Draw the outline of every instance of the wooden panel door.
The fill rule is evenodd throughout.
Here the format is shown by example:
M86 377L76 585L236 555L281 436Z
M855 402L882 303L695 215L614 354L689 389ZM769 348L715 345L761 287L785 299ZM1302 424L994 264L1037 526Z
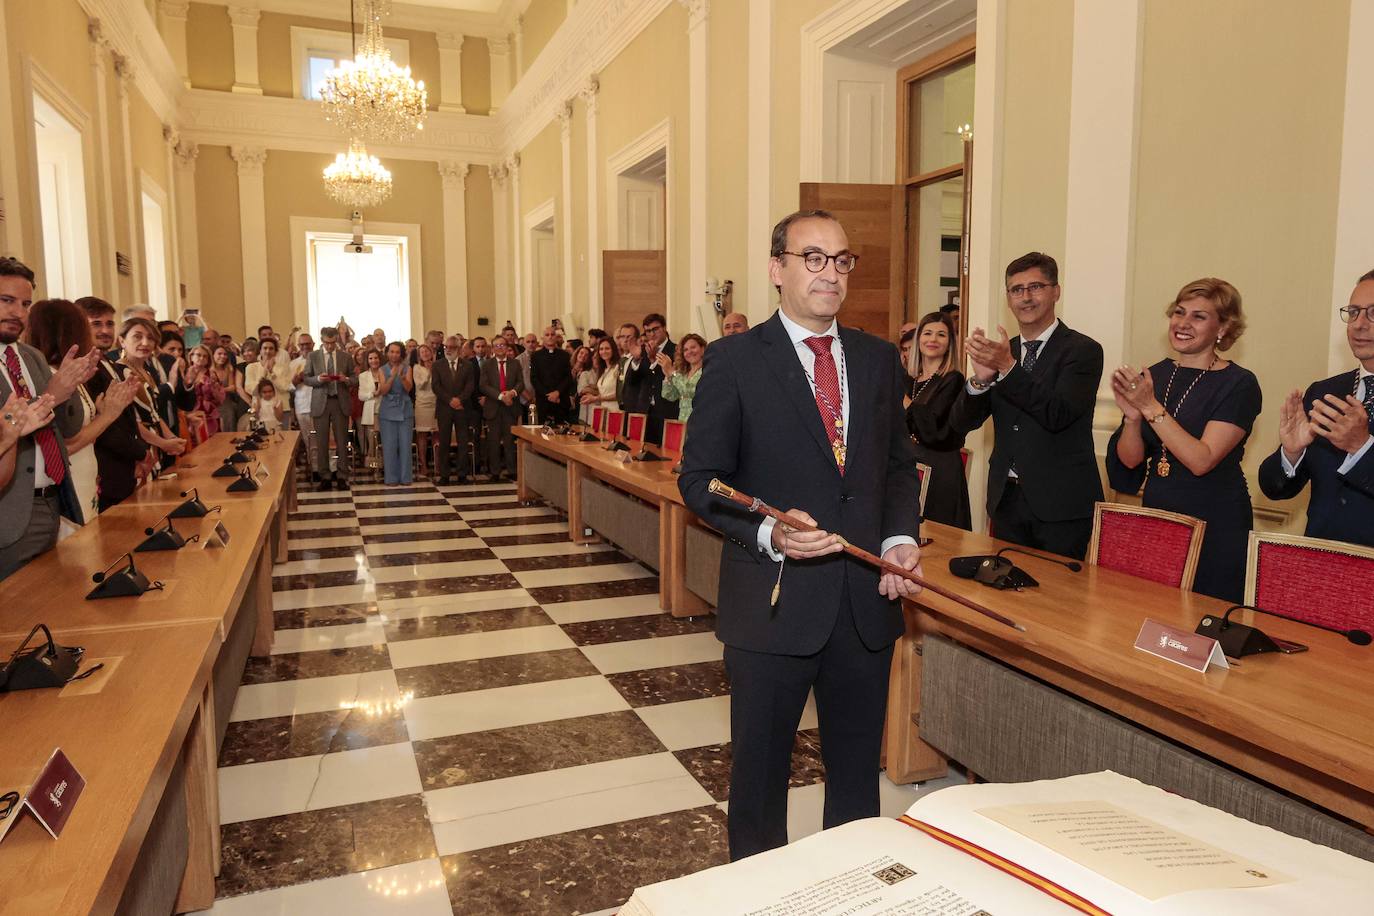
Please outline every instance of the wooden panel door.
M616 328L623 323L632 323L638 326L645 315L652 312L667 314L666 271L666 253L661 250L604 250L603 255L603 273L604 329L613 336Z
M906 212L905 190L901 185L825 183L801 183L800 188L800 209L824 209L834 214L846 231L851 251L859 256L859 263L849 278L847 298L840 315L841 324L857 327L888 340L895 340L904 315L903 300Z

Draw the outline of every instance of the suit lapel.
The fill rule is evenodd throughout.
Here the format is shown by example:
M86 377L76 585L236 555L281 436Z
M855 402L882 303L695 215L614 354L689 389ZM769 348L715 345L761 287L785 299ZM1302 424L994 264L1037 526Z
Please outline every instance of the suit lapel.
M871 441L870 428L874 424L873 401L861 394L875 391L877 367L860 353L861 346L859 340L862 332L855 328L839 327L839 336L843 347L845 372L848 377L849 426L846 439L847 455L846 466L854 468L866 442ZM886 393L878 392L880 398L886 398Z
M815 398L791 340L776 313L763 327L764 360L776 377L781 391L797 412L800 421L833 466L833 453L816 404Z

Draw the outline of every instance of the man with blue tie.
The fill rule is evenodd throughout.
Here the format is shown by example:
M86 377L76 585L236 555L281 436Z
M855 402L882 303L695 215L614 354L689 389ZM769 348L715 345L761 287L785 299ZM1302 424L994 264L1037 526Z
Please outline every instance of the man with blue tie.
M1374 270L1361 276L1346 306L1340 309L1340 316L1346 324L1347 341L1358 364L1356 368L1312 384L1303 395L1293 390L1281 408L1280 447L1259 467L1259 485L1268 498L1279 500L1296 497L1310 481L1312 486L1306 531L1306 536L1374 546Z

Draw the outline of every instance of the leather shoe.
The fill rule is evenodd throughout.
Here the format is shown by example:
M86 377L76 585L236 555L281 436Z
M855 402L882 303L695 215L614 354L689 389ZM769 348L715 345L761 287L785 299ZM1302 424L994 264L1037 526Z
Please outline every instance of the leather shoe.
M341 477L336 479L335 483L336 489L342 491L350 489L347 479Z
M317 492L325 492L332 489L333 481L328 479L320 481L316 488Z
M445 486L449 485L449 477L439 477L436 482L436 486Z

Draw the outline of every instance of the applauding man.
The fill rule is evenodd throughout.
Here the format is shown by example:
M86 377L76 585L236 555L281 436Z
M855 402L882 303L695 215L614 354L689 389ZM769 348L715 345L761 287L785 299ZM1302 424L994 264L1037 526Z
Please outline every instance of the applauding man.
M1000 326L995 340L978 327L966 343L972 370L965 389L953 406L950 424L966 434L993 417L996 440L990 462L986 504L994 537L1081 560L1085 556L1091 533L1094 503L1103 498L1092 433L1093 412L1103 369L1103 350L1096 341L1067 327L1054 313L1061 294L1057 264L1051 256L1034 251L1012 261L1006 269L1007 304L1019 323L1019 334L1011 340Z
M1292 391L1281 408L1280 447L1259 467L1259 485L1268 498L1279 500L1296 497L1310 480L1312 487L1306 530L1308 536L1374 546L1374 270L1361 277L1341 315L1346 324L1347 340L1358 366L1311 385L1304 394Z

